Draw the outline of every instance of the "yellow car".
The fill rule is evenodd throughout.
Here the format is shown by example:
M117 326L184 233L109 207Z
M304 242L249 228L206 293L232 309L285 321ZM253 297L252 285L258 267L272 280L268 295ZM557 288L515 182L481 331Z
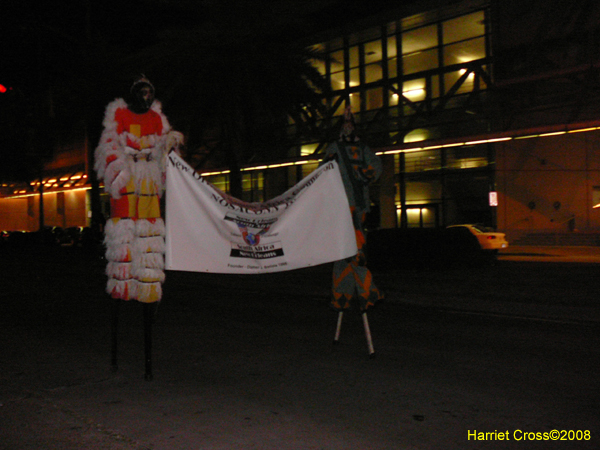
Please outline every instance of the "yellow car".
M486 250L499 251L497 250L508 248L508 242L504 233L489 231L484 227L478 225L468 224L463 224L459 225L452 225L446 228L455 228L459 227L466 228L474 235L475 235L480 245L482 250Z

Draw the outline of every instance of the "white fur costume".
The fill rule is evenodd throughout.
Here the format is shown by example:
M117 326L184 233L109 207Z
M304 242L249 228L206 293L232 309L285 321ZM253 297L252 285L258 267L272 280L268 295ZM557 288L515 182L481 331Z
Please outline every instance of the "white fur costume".
M165 185L166 160L168 152L183 143L183 135L172 130L159 102L155 100L150 110L143 114L132 113L123 99L116 99L107 106L103 123L104 129L95 153L95 168L99 179L104 180L105 190L111 195L111 218L106 222L105 233L106 257L108 261L106 272L108 278L107 291L112 297L127 300L133 299L146 303L159 301L162 297L162 285L164 277L164 222L160 215L159 198L163 194Z

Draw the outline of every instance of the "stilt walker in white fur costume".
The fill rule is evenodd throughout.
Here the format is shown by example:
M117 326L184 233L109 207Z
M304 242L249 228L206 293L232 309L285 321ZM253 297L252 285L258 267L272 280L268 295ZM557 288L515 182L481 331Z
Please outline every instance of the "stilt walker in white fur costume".
M105 233L106 256L108 261L106 272L108 276L107 291L113 299L134 300L144 303L158 302L162 296L162 286L165 276L164 272L165 228L160 209L160 198L164 192L167 154L173 148L177 149L183 142L183 135L172 130L166 116L162 113L161 104L154 97L154 86L143 75L132 84L129 100L116 99L107 106L103 123L104 129L95 153L95 168L99 179L104 180L105 189L111 196L111 218L106 222Z

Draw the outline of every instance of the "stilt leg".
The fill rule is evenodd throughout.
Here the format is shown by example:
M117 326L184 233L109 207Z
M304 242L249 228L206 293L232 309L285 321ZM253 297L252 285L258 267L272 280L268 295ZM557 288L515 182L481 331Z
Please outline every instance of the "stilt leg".
M118 370L118 329L119 309L120 299L113 299L112 311L111 324L111 368L114 373Z
M364 311L363 313L362 311L362 316L367 342L369 354L369 358L373 358L375 355L372 339L366 311Z
M334 338L334 344L338 344L339 342L339 340L341 328L343 316L343 311L339 311L338 316L336 330Z
M143 305L144 313L144 327L145 349L145 380L150 382L153 378L152 369L152 305L146 303Z

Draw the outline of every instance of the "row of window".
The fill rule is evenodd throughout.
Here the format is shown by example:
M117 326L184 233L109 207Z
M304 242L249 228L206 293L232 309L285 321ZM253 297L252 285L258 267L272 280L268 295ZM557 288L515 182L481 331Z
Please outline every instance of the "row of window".
M338 39L316 46L328 55L327 61L314 61L314 65L329 81L332 91L345 95L355 93L350 99L353 113L399 104L401 95L411 102L418 102L427 98L436 98L449 91L468 69L463 67L451 70L453 66L484 59L488 52L486 18L485 11L481 10L459 17L436 23L398 31L402 27L394 23L382 28L375 28L359 35L371 39L348 45L357 38L351 35L346 41L346 47L343 39ZM473 73L469 73L456 94L472 90L475 77ZM344 107L343 102L334 114L341 114ZM331 103L335 104L339 97L334 94ZM451 68L441 76L441 68ZM426 74L429 71L439 71L436 75ZM385 89L376 85L383 83ZM424 74L421 78L417 74Z

